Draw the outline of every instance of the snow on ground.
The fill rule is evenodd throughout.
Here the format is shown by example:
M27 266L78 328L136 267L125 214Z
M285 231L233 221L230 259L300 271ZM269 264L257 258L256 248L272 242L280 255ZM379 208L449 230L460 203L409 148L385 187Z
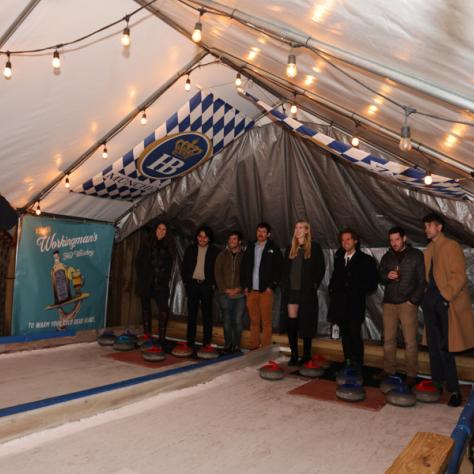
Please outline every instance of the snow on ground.
M383 473L417 431L429 431L449 435L461 411L442 405L421 405L408 409L386 406L378 413L286 393L301 384L301 380L290 378L277 382L260 380L254 366L219 377L211 382L182 390L159 395L131 405L0 445L0 470L1 474L84 473L130 474L183 473L295 473L328 474Z

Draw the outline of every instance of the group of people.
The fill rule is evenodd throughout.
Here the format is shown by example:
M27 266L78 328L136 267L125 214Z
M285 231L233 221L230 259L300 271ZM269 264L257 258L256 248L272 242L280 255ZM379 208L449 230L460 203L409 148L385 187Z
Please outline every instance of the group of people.
M403 227L393 227L388 234L390 247L378 266L374 258L361 250L359 236L352 228L343 229L339 235L340 248L335 252L333 270L328 287L329 297L328 320L339 327L345 361L361 369L364 359L364 345L361 329L366 316L366 296L375 291L380 283L385 286L383 305L384 348L384 368L377 377L382 378L396 372L397 331L400 323L405 343L407 385L413 385L418 371L418 306L422 307L433 382L441 389L445 385L450 394L448 405L459 406L462 401L455 362L454 353L474 347L474 322L462 249L457 242L444 236L444 220L439 214L429 214L423 219L425 234L430 242L423 253L409 244ZM243 314L246 308L250 321L250 350L271 345L274 298L275 288L281 287L281 311L286 325L291 352L290 365L307 364L311 359L312 338L316 336L318 323L318 289L324 277L326 266L321 246L312 239L311 226L307 221L297 221L291 241L283 254L271 238L271 226L263 221L256 227L256 239L244 248L240 231L232 231L228 234L226 247L221 252L213 243L213 232L207 225L197 228L194 241L185 251L181 267L181 276L186 289L188 314L187 325L187 345L195 347L198 308L202 309L203 347L211 351L213 322L212 303L215 294L222 315L226 353L240 351ZM176 246L165 223L161 222L156 227L155 237L140 248L136 261L137 275L137 291L141 298L145 333L151 333L151 297L156 301L159 311L159 335L164 341L169 313L169 288L173 262L176 256ZM303 356L298 356L298 337L303 338Z

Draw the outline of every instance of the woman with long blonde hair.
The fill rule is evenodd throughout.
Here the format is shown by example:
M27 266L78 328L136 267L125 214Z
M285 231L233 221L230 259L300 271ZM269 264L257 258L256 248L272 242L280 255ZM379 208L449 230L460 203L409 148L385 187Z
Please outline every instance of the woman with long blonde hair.
M311 360L311 349L313 337L317 334L318 316L318 301L317 290L324 276L325 270L324 256L320 245L312 240L311 227L308 221L298 220L295 225L292 240L285 253L282 287L282 297L283 313L287 315L287 329L291 355L289 365L296 365L300 362L304 364ZM298 360L298 335L303 338L304 350L302 361Z

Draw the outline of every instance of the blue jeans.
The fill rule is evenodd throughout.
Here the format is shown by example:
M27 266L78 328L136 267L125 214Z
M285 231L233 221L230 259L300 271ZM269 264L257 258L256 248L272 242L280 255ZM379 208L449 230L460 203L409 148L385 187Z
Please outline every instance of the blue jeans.
M236 346L240 346L240 342L242 329L242 320L245 309L246 299L243 295L232 299L223 293L219 293L217 299L222 316L224 333L225 347Z

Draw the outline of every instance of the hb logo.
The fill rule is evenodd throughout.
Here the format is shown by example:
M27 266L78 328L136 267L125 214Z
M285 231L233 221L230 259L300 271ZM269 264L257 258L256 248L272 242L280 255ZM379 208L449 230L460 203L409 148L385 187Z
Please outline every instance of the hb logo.
M139 173L143 176L153 179L164 179L175 178L189 172L197 166L205 161L211 156L213 150L211 141L204 135L198 132L183 132L176 134L166 136L152 143L145 148L137 160L137 166Z

